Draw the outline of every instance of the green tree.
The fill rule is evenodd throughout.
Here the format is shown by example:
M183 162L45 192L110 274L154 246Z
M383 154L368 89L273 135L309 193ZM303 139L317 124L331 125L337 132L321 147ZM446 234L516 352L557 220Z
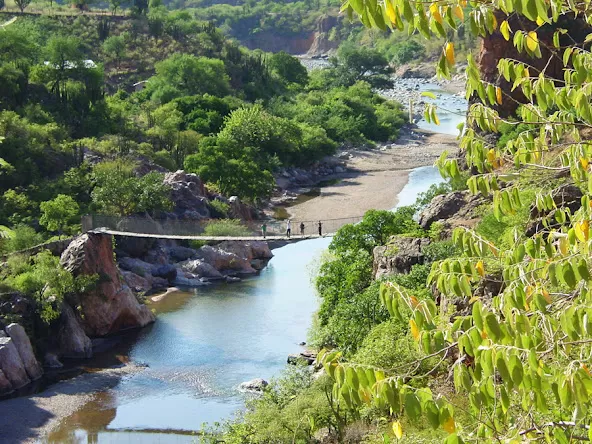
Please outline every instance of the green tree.
M270 195L276 183L271 172L263 167L254 160L258 157L257 149L250 147L243 147L232 141L210 137L202 139L198 153L188 156L185 161L185 169L199 175L204 181L215 184L224 195L235 195L247 201L254 202Z
M32 0L14 0L15 2L15 4L19 9L22 14L26 8L31 4Z
M390 69L388 61L384 55L374 49L363 46L358 46L352 43L344 43L339 48L336 57L331 59L333 70L334 82L340 86L350 86L361 80L368 82L374 88L387 88L392 86L392 81L390 77Z
M163 183L163 175L155 172L150 173L140 178L136 176L134 171L136 166L134 163L121 160L105 161L94 166L92 175L95 185L91 194L93 203L97 210L105 214L122 216L126 216L140 212L148 212L155 213L168 210L173 206L170 200L170 188Z
M174 54L165 60L156 64L156 75L148 82L147 93L151 95L153 100L161 103L165 103L177 97L199 94L209 94L217 96L225 96L230 90L229 79L222 60L195 56L187 54Z
M126 46L124 38L121 36L110 36L104 41L102 46L103 50L109 59L115 61L118 69L121 64L121 60L125 57L126 51Z
M308 73L306 69L296 57L290 55L283 51L275 53L269 58L269 65L274 72L284 80L290 83L296 83L302 85L306 85L308 82Z
M74 222L76 217L79 216L79 206L73 198L67 195L59 194L56 198L42 203L40 205L42 215L39 221L40 224L50 231L57 231L61 234L64 230L66 228Z

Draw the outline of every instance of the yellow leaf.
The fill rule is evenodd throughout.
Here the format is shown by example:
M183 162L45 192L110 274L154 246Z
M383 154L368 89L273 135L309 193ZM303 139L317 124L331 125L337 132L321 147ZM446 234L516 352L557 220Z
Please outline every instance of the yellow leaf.
M452 42L447 42L445 48L445 55L447 60L450 65L454 65L455 62L454 45Z
M589 162L588 160L584 158L580 158L580 163L583 169L586 170L589 164Z
M456 428L454 419L451 417L449 417L447 421L443 424L443 429L447 432L451 434L455 432Z
M467 0L460 0L459 3L461 7L466 7L467 5Z
M547 303L551 304L552 300L550 296L550 295L546 289L542 289L542 294Z
M568 246L569 242L567 238L568 237L561 237L559 240L559 249L562 255L566 255L568 251Z
M390 0L386 0L386 12L388 17L391 22L391 23L396 24L396 13L394 8Z
M584 221L574 224L574 228L576 235L577 238L582 242L587 242L589 238L589 222L588 220L584 220Z
M457 5L453 7L453 14L462 21L464 20L464 13L462 7L461 7Z
M496 30L498 26L497 18L494 16L496 15L492 15L493 22L492 25L493 30Z
M509 41L510 39L510 28L508 23L505 19L501 24L500 27L500 31L506 41Z
M528 49L532 52L536 51L539 45L537 33L534 31L530 31L527 36L526 43Z
M420 335L419 334L419 330L416 323L412 318L409 322L409 324L411 329L411 333L415 340L418 340Z
M545 23L543 19L539 17L537 17L536 20L537 25L540 26L541 26Z
M587 375L590 375L590 371L586 365L582 363L581 366L582 369L587 373L589 374Z
M528 68L525 68L523 72L523 78L530 78L530 74Z
M500 87L496 87L496 99L497 103L501 105L502 103L502 91Z
M438 23L442 24L443 19L439 11L439 8L437 3L432 3L429 8L429 10L432 16Z
M481 259L480 261L478 261L475 267L480 276L482 276L482 278L485 274L483 261L482 263Z
M401 439L403 435L403 432L402 427L399 421L395 421L392 425L392 428L396 438L399 439Z
M491 164L495 160L496 156L495 150L494 149L490 149L487 154L487 159Z
M481 333L481 338L483 339L487 339L488 337L487 333L484 331L486 330L482 330Z
M417 307L417 306L419 303L418 299L414 296L412 296L414 295L410 296L410 302L413 308Z

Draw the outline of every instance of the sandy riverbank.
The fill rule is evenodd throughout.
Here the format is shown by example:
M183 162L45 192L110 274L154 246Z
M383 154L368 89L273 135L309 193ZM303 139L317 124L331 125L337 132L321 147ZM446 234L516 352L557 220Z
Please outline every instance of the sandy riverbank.
M352 151L353 158L348 161L348 172L343 174L339 183L322 188L320 196L287 208L288 212L294 220L312 221L334 219L338 214L341 219L360 216L370 209L392 209L397 203L399 194L407 182L410 170L422 166L433 165L443 151L455 152L458 148L456 137L414 130L412 134L406 134L394 143L374 150Z
M71 415L94 398L96 393L116 386L123 376L143 370L143 368L132 364L128 364L121 367L100 370L96 372L86 373L71 379L60 382L37 394L5 400L0 403L0 442L13 443L27 443L44 442L44 438L59 424L62 419Z

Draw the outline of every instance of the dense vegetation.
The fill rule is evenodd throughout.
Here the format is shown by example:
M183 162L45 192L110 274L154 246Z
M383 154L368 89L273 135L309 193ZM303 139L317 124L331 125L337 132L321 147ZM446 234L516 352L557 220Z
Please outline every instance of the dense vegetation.
M186 169L199 174L214 190L254 202L269 196L274 186L273 172L281 166L306 166L335 151L340 143L367 144L396 137L403 120L399 106L376 96L369 85L384 74L360 75L369 56L365 50L351 49L340 54L333 69L326 74L314 73L311 77L297 59L283 52L271 54L247 50L230 41L213 25L195 19L184 11L170 11L153 3L147 11L135 8L131 17L59 16L21 16L0 31L0 186L0 220L9 238L27 236L14 242L3 242L4 248L23 247L53 236L76 232L80 215L89 212L124 215L148 212L157 217L171 208L160 167L166 170ZM372 66L384 73L387 68L386 59L374 57ZM140 87L131 86L141 79Z

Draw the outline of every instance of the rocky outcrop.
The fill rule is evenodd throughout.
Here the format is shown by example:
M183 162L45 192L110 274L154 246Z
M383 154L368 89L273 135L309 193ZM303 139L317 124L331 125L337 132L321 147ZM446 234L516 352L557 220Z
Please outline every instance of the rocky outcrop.
M182 219L198 220L210 217L210 213L206 191L202 182L198 176L194 174L188 173L182 170L165 174L164 183L171 187L171 200L175 206L173 212L175 217Z
M571 183L567 183L560 186L552 191L551 195L557 208L568 208L573 215L581 206L581 199L583 195L579 187ZM541 231L550 230L560 226L554 217L555 210L548 212L539 212L534 203L530 207L530 219L525 229L525 236L530 237ZM543 222L546 217L546 224Z
M191 260L179 264L182 271L190 273L196 277L200 278L213 279L223 279L224 277L222 273L208 263L204 261L199 259Z
M385 246L378 246L374 248L373 254L374 258L373 267L373 271L374 279L378 280L383 277L395 274L405 274L410 272L412 266L424 263L424 254L422 250L431 242L428 238L395 237Z
M5 331L11 339L18 352L28 377L32 380L38 380L43 374L43 370L36 358L29 338L24 329L20 324L12 323L5 328Z
M77 318L72 308L67 304L63 304L60 318L59 327L57 333L57 344L59 348L59 353L61 357L70 358L90 358L92 355L92 344L90 338L86 335Z
M10 384L10 389L7 389L7 392L21 388L30 383L31 381L27 374L24 364L14 343L12 338L8 337L0 337L0 369ZM0 383L0 385L7 385L4 383Z
M536 30L540 46L542 57L538 58L529 57L525 52L518 52L512 40L506 41L500 31L496 31L481 40L481 46L478 61L479 71L484 82L491 83L500 87L511 99L504 99L501 105L497 106L499 114L503 117L513 114L521 103L528 102L522 93L521 88L512 88L513 83L505 80L499 73L497 68L500 58L506 58L526 62L529 66L531 77L537 77L542 70L547 77L557 79L563 78L562 50L553 55L555 51L553 41L554 33L559 29L570 29L569 34L561 35L559 39L561 48L571 47L575 43L583 43L590 30L584 18L562 15L559 20L551 25L541 27L537 24L515 14L509 16L498 10L496 16L498 23L507 20L511 29L519 29L525 32Z
M154 321L154 316L146 306L140 304L130 289L125 283L114 261L111 236L102 234L86 233L73 240L69 247L61 256L61 264L75 276L84 275L98 277L98 282L89 290L71 302L73 306L79 307L80 321L87 335L92 336L102 336L129 328L142 327Z
M487 202L489 198L485 198L480 195L474 195L467 191L456 191L446 194L435 196L429 204L420 212L419 219L419 223L422 228L427 229L435 222L442 222L445 228L449 230L458 226L466 226L470 227L474 225L477 219L475 212L477 208Z
M287 359L287 363L293 365L297 365L301 363L304 363L308 365L313 365L316 360L317 354L316 352L310 350L306 350L296 354L290 354Z
M220 272L221 274L235 276L256 274L273 255L267 243L262 241L243 242L231 241L224 241L214 247L212 246L205 246L199 249L196 254L197 258Z
M411 78L415 79L420 78L425 79L429 79L433 78L436 74L435 64L431 62L426 63L414 64L405 64L401 66L396 70L395 75L400 78L406 79Z
M268 385L267 381L261 378L255 378L255 379L241 383L239 386L239 391L254 392L263 392Z
M13 388L11 383L6 376L2 370L0 370L0 395L4 395L12 392Z

